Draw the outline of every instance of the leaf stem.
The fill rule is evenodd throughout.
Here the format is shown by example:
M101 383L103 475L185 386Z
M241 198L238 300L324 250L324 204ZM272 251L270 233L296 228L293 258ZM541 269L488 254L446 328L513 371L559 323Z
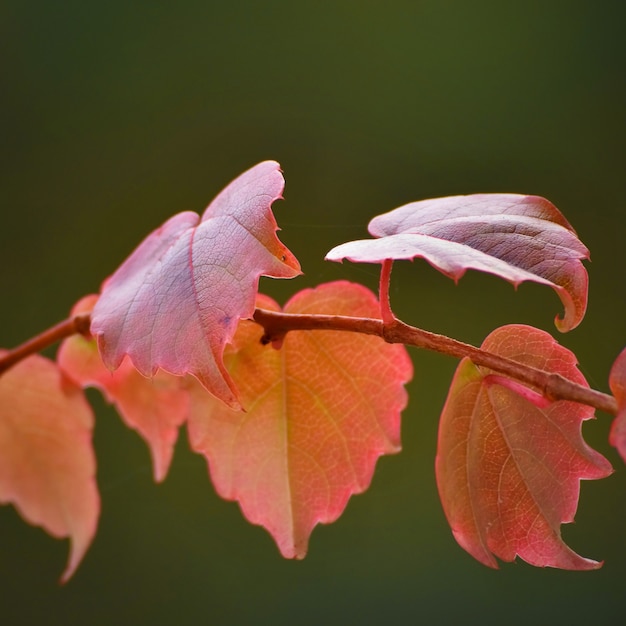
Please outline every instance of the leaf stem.
M381 316L382 319L385 324L391 324L397 319L393 313L390 303L390 296L389 292L390 288L390 278L393 265L393 259L387 259L382 262L379 286L379 297Z

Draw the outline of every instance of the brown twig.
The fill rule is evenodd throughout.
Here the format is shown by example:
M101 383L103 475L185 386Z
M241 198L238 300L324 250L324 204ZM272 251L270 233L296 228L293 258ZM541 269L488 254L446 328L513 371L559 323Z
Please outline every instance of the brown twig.
M577 384L558 374L544 371L499 356L451 338L410 326L394 318L386 323L379 319L344 316L293 314L256 309L253 319L265 329L263 342L279 344L287 332L299 330L327 330L353 332L378 336L390 343L399 343L437 352L458 358L470 358L477 366L483 366L535 388L545 397L551 400L568 400L588 405L613 415L617 414L617 402L613 396ZM58 324L17 347L0 355L0 374L24 358L76 333L89 334L90 318L89 314L80 314Z
M499 356L451 338L410 326L398 320L383 325L382 320L324 315L297 315L256 309L254 319L265 328L264 340L269 342L282 337L290 330L334 330L365 333L378 336L390 343L399 343L437 352L458 358L468 357L477 365L486 367L538 389L546 398L553 400L569 400L592 406L613 415L617 414L617 402L612 396L577 384L558 374L544 371Z
M61 322L11 350L3 353L0 357L0 374L30 355L35 354L65 338L78 333L85 335L89 333L90 322L90 318L89 314L79 314Z

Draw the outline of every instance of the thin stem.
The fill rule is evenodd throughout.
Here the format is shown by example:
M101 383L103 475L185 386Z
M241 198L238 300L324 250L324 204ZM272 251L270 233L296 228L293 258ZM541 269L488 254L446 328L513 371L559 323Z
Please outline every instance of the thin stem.
M387 259L382 262L379 286L379 298L382 321L386 324L390 324L397 320L392 310L390 303L390 296L389 292L390 288L390 278L393 265L393 259Z
M23 359L33 354L35 354L65 338L75 334L89 334L90 318L89 314L80 314L67 319L52 327L46 330L15 348L0 355L0 374Z

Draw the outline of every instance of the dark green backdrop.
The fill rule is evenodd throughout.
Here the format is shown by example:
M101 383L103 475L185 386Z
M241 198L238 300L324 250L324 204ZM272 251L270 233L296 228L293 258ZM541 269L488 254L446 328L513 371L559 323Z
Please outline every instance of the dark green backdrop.
M263 289L281 301L300 288L343 277L376 286L376 267L324 263L323 256L336 243L364 236L369 217L415 199L460 193L505 191L543 194L560 207L592 251L590 307L582 326L560 339L577 353L591 384L606 391L609 366L626 339L626 291L624 287L625 109L625 5L622 1L542 0L283 1L111 2L6 0L0 4L0 346L12 346L64 317L78 297L93 291L146 234L175 212L202 209L222 186L254 163L271 157L281 162L287 179L286 200L275 207L283 239L301 261L306 275L294 281L262 281ZM0 508L0 619L3 624L377 624L381 623L610 624L623 612L626 571L626 469L606 442L609 420L606 415L584 428L590 441L609 456L619 472L605 481L584 483L577 523L563 528L564 536L582 555L607 560L601 572L579 573L534 569L520 562L492 572L472 560L453 540L438 502L433 473L437 420L455 363L437 355L416 352L410 405L403 417L403 453L382 459L370 491L353 499L338 523L314 531L309 556L302 562L283 561L266 532L243 521L236 504L220 501L207 479L203 460L190 454L183 431L170 476L162 486L152 484L147 448L94 393L99 484L104 504L97 538L73 580L65 587L57 586L68 546L23 523L11 507ZM517 290L495 278L469 273L457 287L421 262L398 264L393 279L393 305L405 320L476 343L498 324L528 322L558 334L551 322L561 306L553 292L532 284Z

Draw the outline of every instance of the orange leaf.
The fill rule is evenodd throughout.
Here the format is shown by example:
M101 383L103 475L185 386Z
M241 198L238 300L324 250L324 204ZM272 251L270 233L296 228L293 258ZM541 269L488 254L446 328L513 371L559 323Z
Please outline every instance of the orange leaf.
M0 502L14 504L25 520L32 524L41 526L55 538L70 537L71 549L67 567L62 577L63 582L67 581L75 571L95 535L100 504L95 478L95 458L92 445L93 414L81 390L63 377L55 363L36 354L20 362L0 377Z
M183 385L183 378L174 376L161 371L151 378L147 378L139 373L127 356L122 362L119 368L112 372L106 368L98 352L96 341L75 334L63 342L58 353L57 360L62 370L79 385L85 387L95 387L101 390L109 402L113 403L126 425L138 431L150 447L153 463L155 481L160 482L166 477L171 462L179 428L186 418L189 410L188 392ZM73 308L72 315L90 312L98 297L94 295L85 297Z
M530 564L578 570L598 568L601 563L580 557L561 540L560 524L573 521L577 506L581 479L599 479L611 474L611 466L604 457L586 445L581 435L582 422L594 416L593 407L560 400L549 404L532 401L533 393L517 394L514 385L504 386L495 382L499 377L465 359L458 366L441 418L436 466L438 487L443 507L455 537L461 546L486 566L497 567L496 556L505 561L513 561L517 555ZM560 374L581 385L587 384L577 367L575 356L543 331L528 326L511 325L496 329L483 343L483 349L533 367Z
M233 411L204 392L199 386L193 395L189 429L192 448L207 457L212 478L217 490L224 498L238 500L245 516L253 523L263 525L273 536L284 557L302 558L306 555L310 533L317 523L331 523L340 516L352 494L362 492L369 486L378 456L400 450L400 413L408 401L403 385L412 377L412 364L403 346L386 344L380 338L336 331L292 331L287 334L280 351L259 342L264 330L254 322L242 321L226 358L227 367L240 392L245 412ZM285 312L302 314L325 313L378 317L379 308L375 295L362 286L342 281L299 292L285 307ZM256 303L262 308L278 310L279 306L265 296Z

